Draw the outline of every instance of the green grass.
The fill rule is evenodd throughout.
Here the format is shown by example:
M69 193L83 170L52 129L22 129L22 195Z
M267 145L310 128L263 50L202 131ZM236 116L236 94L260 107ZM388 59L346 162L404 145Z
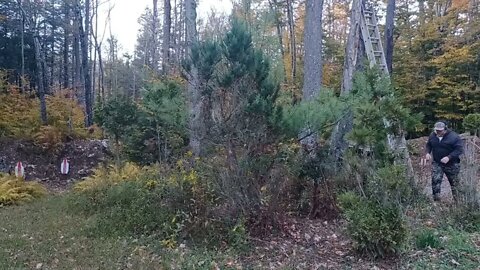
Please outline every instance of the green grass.
M480 242L480 235L457 230L458 229L449 228L449 229L437 231L435 237L441 238L441 243L437 243L436 240L430 240L430 233L420 235L420 243L426 244L430 244L434 242L436 246L431 249L425 250L423 254L412 263L413 269L480 269ZM419 240L417 237L417 245Z
M0 208L0 269L34 269L41 264L43 269L184 269L211 269L215 265L224 265L230 258L226 255L207 251L169 250L162 248L159 242L149 238L139 239L128 237L107 237L89 236L90 232L87 228L91 227L91 220L87 220L81 215L70 214L66 209L66 201L64 197L55 196L36 201L30 204L20 206Z

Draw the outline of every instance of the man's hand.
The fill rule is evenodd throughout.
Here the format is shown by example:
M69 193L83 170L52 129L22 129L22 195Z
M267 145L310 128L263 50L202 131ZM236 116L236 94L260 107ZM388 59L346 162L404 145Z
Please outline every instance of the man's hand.
M447 164L449 161L450 160L448 156L445 157L440 160L443 164Z
M425 157L426 160L429 161L431 160L431 156L428 152Z

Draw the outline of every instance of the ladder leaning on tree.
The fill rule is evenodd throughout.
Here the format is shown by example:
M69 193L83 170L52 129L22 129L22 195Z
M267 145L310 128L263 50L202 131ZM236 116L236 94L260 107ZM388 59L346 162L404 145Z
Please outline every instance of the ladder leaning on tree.
M365 48L365 52L370 63L370 67L377 66L386 76L390 76L388 69L377 20L375 13L372 7L366 7L361 4L361 16L360 29ZM414 180L415 176L409 153L407 147L404 131L400 130L397 134L388 134L387 138L389 147L395 156L395 163L405 165L407 169L407 176L412 180ZM390 128L391 124L388 120L384 119L383 121L386 128Z

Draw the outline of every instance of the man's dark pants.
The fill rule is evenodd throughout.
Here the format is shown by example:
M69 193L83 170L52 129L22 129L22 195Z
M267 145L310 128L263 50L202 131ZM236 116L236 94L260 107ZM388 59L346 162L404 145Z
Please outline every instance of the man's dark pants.
M446 175L451 187L452 193L454 200L457 200L458 196L458 186L459 180L460 164L458 163L449 164L447 165L433 161L432 166L432 187L433 197L435 201L440 200L441 184L443 179L443 175Z

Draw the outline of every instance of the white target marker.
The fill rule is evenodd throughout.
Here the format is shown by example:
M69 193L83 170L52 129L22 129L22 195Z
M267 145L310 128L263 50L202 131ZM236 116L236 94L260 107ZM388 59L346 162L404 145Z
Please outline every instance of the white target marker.
M17 163L15 167L15 173L16 177L23 178L24 178L24 167L21 161L17 162Z
M61 164L61 174L67 175L69 172L69 163L67 159L65 158L64 158Z

